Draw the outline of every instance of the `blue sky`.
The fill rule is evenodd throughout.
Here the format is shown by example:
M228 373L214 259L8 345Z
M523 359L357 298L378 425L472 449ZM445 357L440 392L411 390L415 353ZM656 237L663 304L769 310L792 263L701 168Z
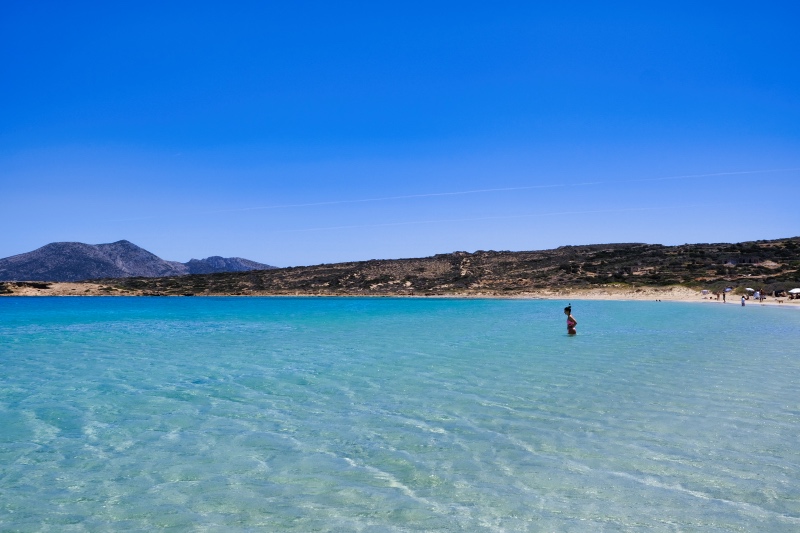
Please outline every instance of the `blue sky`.
M26 252L53 241L110 242L126 238L166 259L183 261L212 255L239 256L280 266L429 255L459 250L526 250L605 242L726 242L800 236L800 31L800 8L794 2L612 3L588 2L423 3L325 2L172 2L108 3L6 1L0 9L0 227L0 258Z

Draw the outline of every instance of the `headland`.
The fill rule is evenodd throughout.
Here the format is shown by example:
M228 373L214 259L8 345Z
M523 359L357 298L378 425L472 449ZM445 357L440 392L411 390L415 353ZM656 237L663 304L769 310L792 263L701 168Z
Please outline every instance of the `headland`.
M248 271L161 277L138 277L110 278L79 282L0 282L0 294L22 296L368 296L582 299L688 301L715 302L737 304L742 296L752 299L755 290L767 295L766 304L799 306L800 299L792 299L788 291L800 286L800 237L783 239L733 243L668 246L639 243L569 246L548 250L519 252L497 251L456 252L421 258L366 261Z

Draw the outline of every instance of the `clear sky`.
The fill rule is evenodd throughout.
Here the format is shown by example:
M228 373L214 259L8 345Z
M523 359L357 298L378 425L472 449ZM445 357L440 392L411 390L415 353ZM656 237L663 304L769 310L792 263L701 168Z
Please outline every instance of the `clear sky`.
M768 239L800 235L800 4L793 2L203 2L33 2L0 4L0 258L26 252L53 241L101 243L127 239L166 259L183 261L214 255L243 257L279 266L385 258L416 257L461 250L533 250L572 244L639 242L670 244Z

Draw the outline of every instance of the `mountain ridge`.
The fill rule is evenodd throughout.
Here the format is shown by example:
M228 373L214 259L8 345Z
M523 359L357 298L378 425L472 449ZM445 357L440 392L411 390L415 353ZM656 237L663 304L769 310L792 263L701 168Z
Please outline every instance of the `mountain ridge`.
M530 295L538 291L585 290L626 287L633 291L646 287L665 287L679 285L718 292L727 287L739 288L753 287L771 291L800 287L800 237L752 241L736 243L705 243L671 246L641 243L624 243L573 245L538 251L461 251L420 258L386 259L232 272L203 273L158 277L130 276L95 280L103 289L72 287L73 291L91 294L146 295L286 295L353 296L457 295L496 296ZM0 283L0 294L17 293L13 283Z
M271 269L276 267L237 257L229 258L214 256L203 259L192 259L185 263L165 260L127 240L121 240L116 242L93 245L77 242L58 242L50 243L32 251L0 259L0 281L39 281L66 282L105 278L151 277L164 277Z

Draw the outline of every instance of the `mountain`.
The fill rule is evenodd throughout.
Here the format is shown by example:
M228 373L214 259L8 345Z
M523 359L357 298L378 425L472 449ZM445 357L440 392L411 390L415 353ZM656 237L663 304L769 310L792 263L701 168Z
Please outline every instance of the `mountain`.
M169 277L200 273L205 274L225 272L237 272L276 268L271 266L240 258L224 258L215 256L199 260L193 259L186 263L165 260L126 240L122 240L113 243L93 245L75 242L60 242L48 244L34 251L0 259L0 281L77 281L102 278L151 277Z
M192 259L184 264L188 269L188 274L206 274L226 272L239 272L255 270L272 269L276 267L274 267L238 257L229 258L225 258L218 256L212 256L202 260Z

